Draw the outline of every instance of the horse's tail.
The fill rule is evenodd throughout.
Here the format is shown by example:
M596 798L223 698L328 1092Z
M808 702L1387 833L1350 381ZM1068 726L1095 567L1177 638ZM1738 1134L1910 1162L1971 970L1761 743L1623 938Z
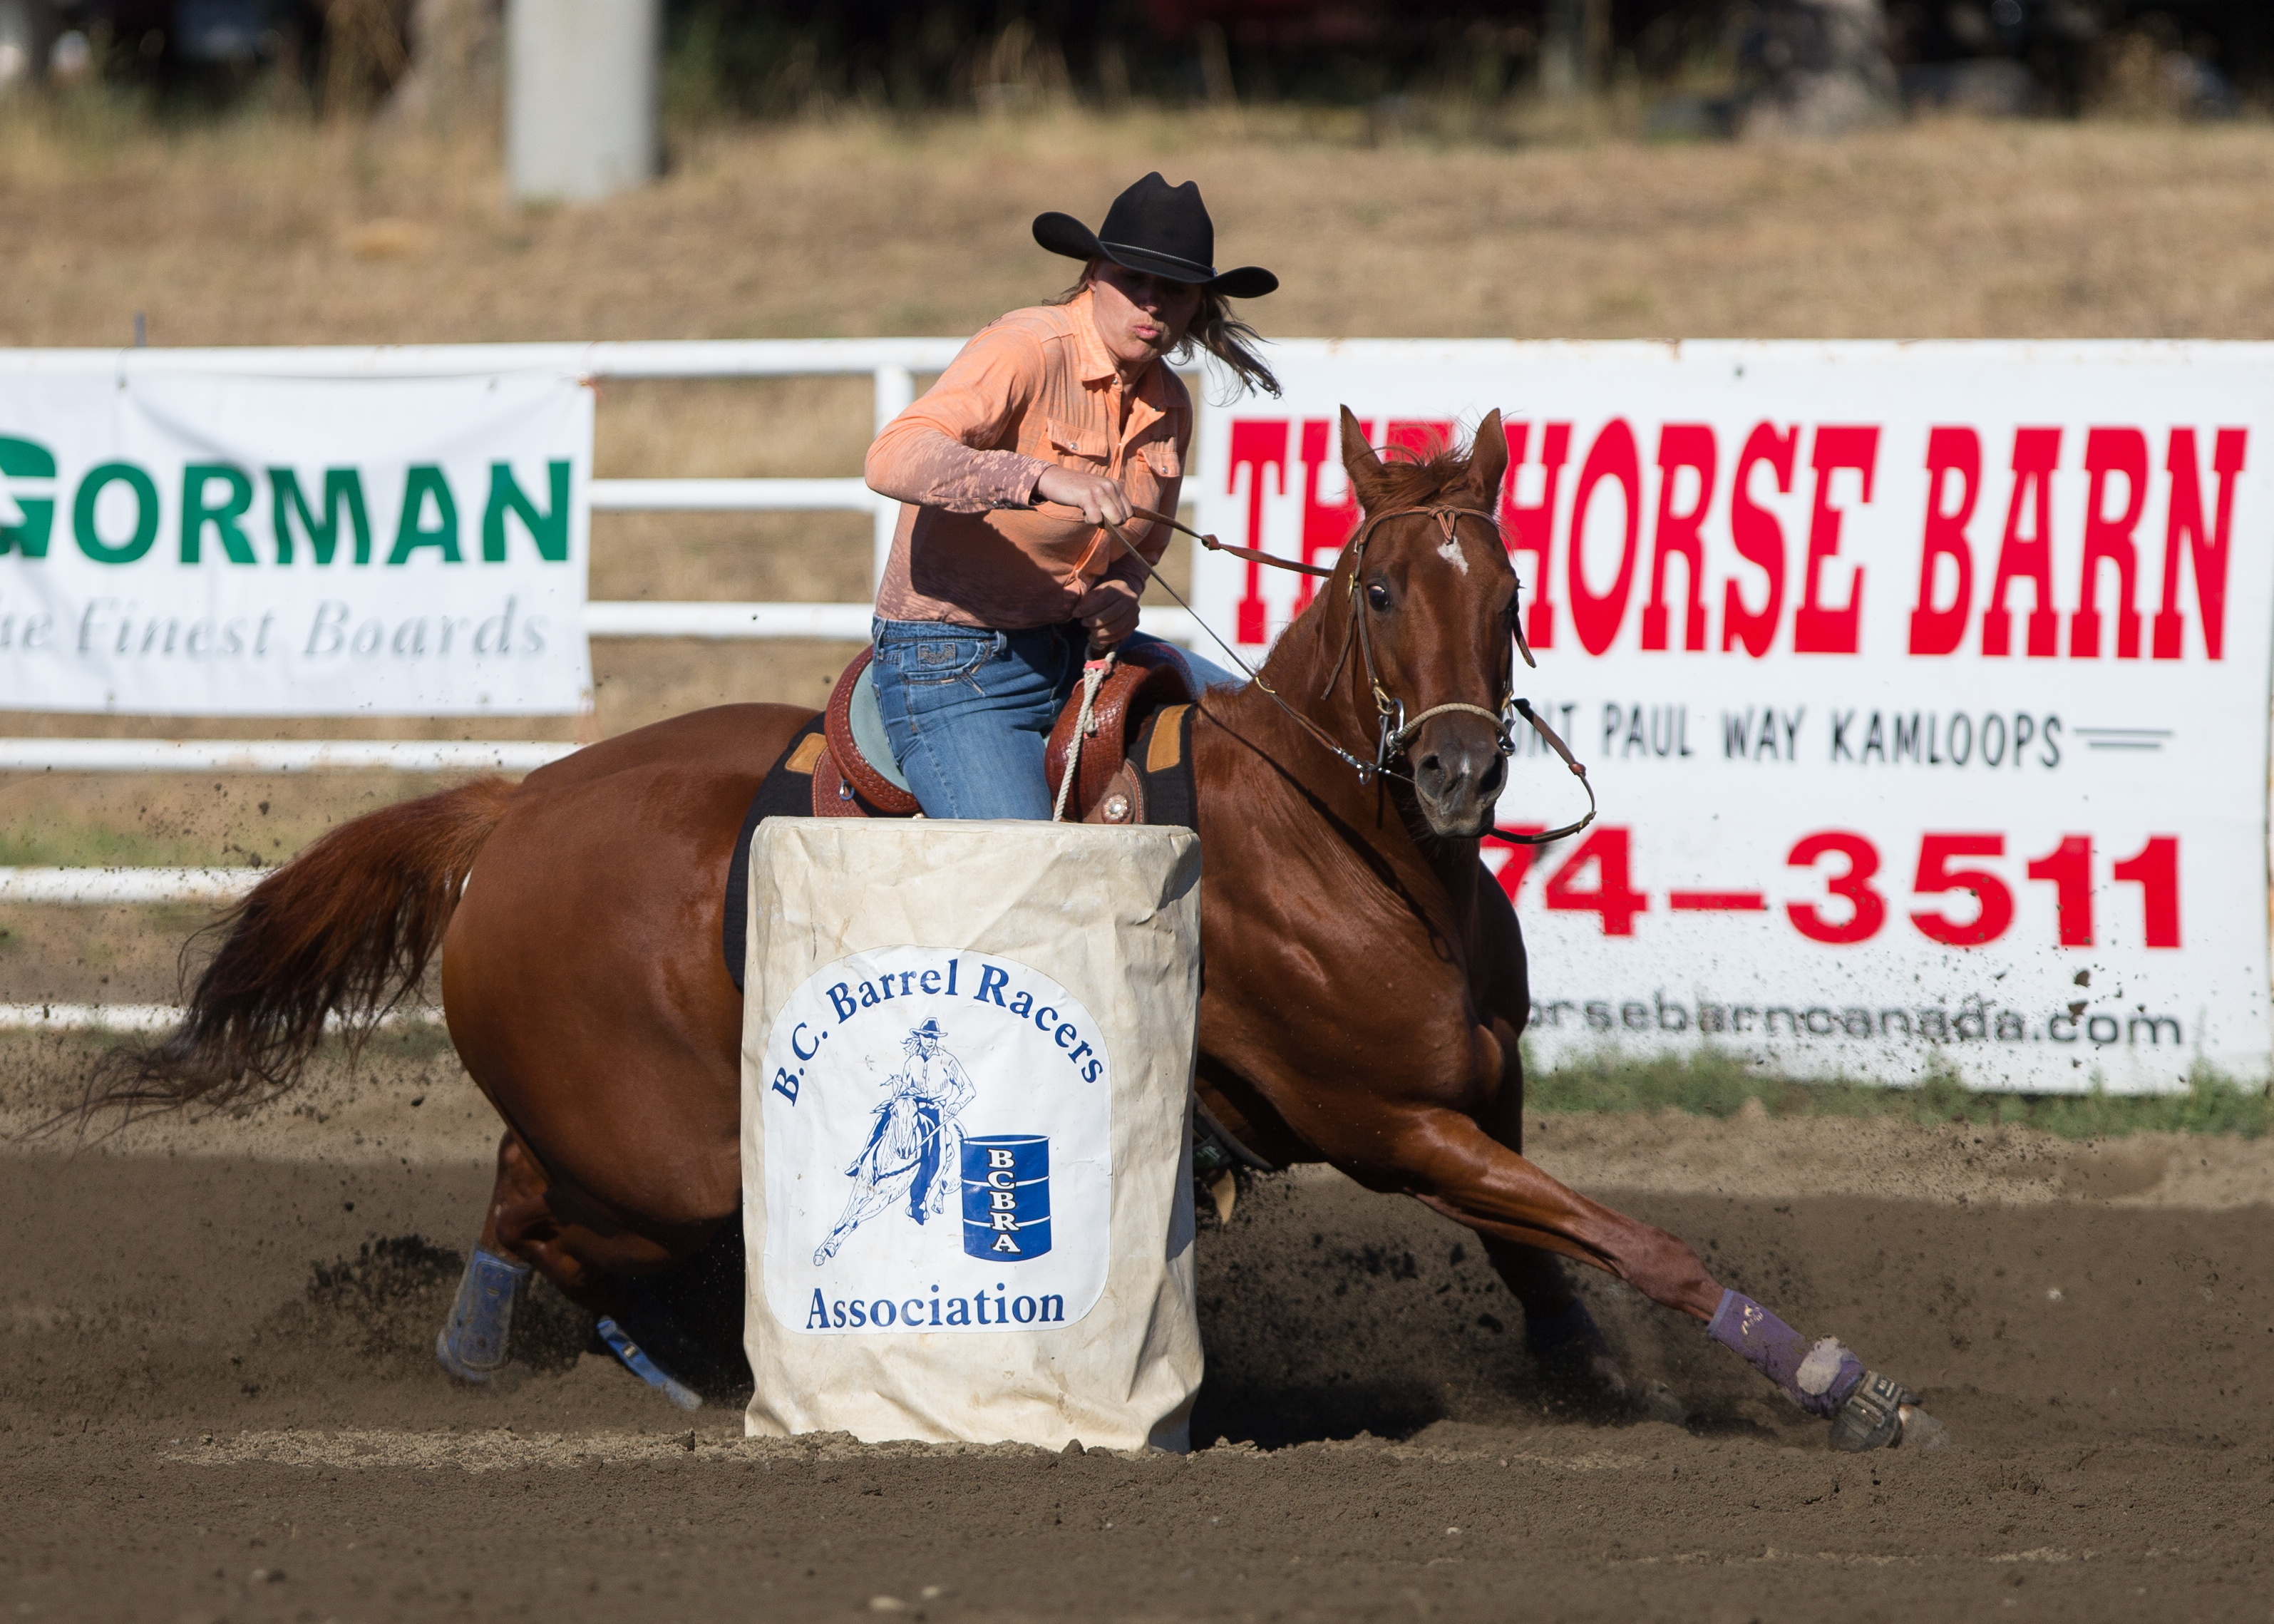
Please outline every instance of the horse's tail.
M85 1109L163 1109L196 1102L222 1106L278 1094L296 1084L334 1018L358 1048L379 1020L417 988L439 946L477 854L496 826L516 786L491 777L381 809L335 828L264 879L247 897L199 935L220 937L177 1028L152 1046L115 1051L90 1085Z

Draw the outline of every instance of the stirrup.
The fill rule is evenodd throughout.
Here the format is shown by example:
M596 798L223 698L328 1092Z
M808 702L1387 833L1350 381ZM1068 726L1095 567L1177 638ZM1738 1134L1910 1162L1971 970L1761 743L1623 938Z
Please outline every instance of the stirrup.
M438 1365L455 1379L478 1385L489 1383L506 1365L515 1304L533 1274L531 1267L490 1253L477 1245L470 1259L448 1320L437 1338L435 1350Z
M1902 1408L1918 1404L1917 1396L1887 1376L1868 1371L1834 1419L1830 1437L1830 1447L1841 1452L1864 1452L1899 1443L1903 1427Z

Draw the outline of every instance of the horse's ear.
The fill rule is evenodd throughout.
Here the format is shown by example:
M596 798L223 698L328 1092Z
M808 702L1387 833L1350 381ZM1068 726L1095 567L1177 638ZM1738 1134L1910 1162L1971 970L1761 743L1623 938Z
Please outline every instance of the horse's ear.
M1370 506L1366 494L1382 477L1382 466L1379 457L1367 442L1363 429L1346 404L1340 408L1341 458L1354 492L1361 506Z
M1473 437L1468 481L1487 510L1496 509L1508 464L1508 447L1499 409L1494 409L1479 425Z

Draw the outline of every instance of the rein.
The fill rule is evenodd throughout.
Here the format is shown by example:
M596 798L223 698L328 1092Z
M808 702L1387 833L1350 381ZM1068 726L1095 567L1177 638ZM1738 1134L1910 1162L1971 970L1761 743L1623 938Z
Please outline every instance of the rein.
M1479 715L1494 724L1503 758L1516 754L1516 718L1527 723L1581 783L1590 805L1585 816L1561 827L1532 834L1493 827L1492 835L1508 844L1542 846L1578 833L1595 820L1598 805L1585 766L1526 698L1508 693L1498 712L1460 701L1434 706L1408 721L1403 701L1390 696L1380 681L1359 590L1363 554L1375 528L1391 518L1423 515L1435 518L1447 541L1455 540L1457 522L1463 516L1479 517L1498 533L1497 517L1481 509L1439 504L1403 508L1369 515L1345 548L1350 557L1350 622L1340 653L1320 696L1327 697L1357 643L1382 722L1374 761L1367 763L1336 741L1322 728L1289 703L1169 586L1118 525L1106 520L1100 525L1193 620L1252 681L1321 746L1355 771L1363 787L1383 775L1411 783L1411 777L1390 767L1421 726L1437 715L1457 712ZM1186 535L1209 550L1316 577L1331 577L1335 569L1277 557L1263 551L1230 545L1161 513L1133 506L1132 514ZM1528 667L1537 668L1519 621L1510 616L1514 640Z

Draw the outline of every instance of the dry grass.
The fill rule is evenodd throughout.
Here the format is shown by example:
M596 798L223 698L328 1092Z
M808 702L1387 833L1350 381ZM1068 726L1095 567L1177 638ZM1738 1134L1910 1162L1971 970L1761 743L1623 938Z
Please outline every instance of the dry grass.
M0 127L0 251L8 267L0 343L118 343L140 308L162 344L959 333L1063 283L1068 268L1030 244L1026 222L1045 207L1096 214L1134 169L1154 165L1201 182L1222 225L1221 257L1274 263L1288 287L1255 310L1269 330L1305 334L1527 336L2264 336L2274 289L2274 128L2031 124L1918 125L1818 145L1366 149L1276 129L1155 117L944 124L915 131L860 122L710 134L681 142L671 176L651 190L589 210L511 210L490 154L395 136L257 123L171 136L91 134L21 116ZM767 467L755 437L715 472Z
M1027 222L1043 207L1096 216L1118 187L1148 166L1200 181L1221 224L1219 258L1273 265L1287 285L1253 311L1268 333L1353 335L2268 337L2274 323L2274 128L1943 124L1797 146L1359 147L1340 128L1251 112L1243 124L1149 115L953 122L917 128L856 122L709 133L679 141L669 177L649 191L585 210L510 208L493 152L379 132L255 122L162 134L89 104L0 118L0 345L123 344L139 309L160 345L955 334L1063 285L1072 267L1031 245ZM598 461L604 474L853 473L870 432L862 382L611 386L600 404ZM601 516L594 529L595 597L854 599L867 595L868 527L847 515ZM218 798L211 785L0 783L0 830L19 851L102 850L130 861L276 850L277 816L218 811L270 801L300 835L356 810L381 780L358 774L334 793L245 780ZM727 697L818 701L840 647L600 643L598 728L610 733ZM0 716L9 732L242 733L244 723ZM467 725L321 720L257 728L275 733L466 734ZM513 726L528 736L574 736L567 721Z

